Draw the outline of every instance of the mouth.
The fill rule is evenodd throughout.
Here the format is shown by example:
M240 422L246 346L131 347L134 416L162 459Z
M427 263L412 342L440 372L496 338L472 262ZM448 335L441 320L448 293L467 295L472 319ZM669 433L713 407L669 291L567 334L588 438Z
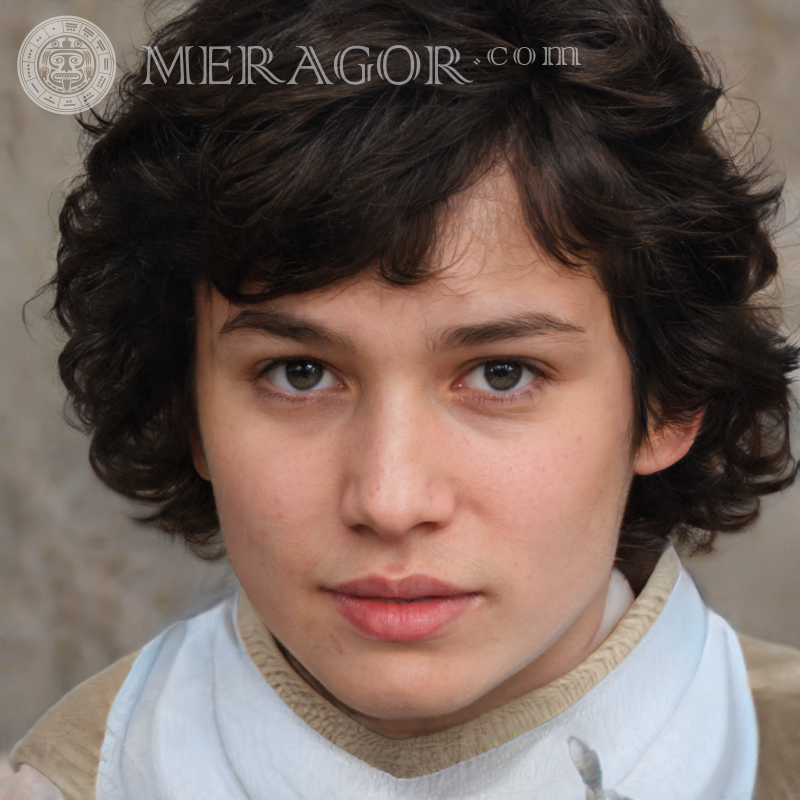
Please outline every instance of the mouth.
M478 601L481 593L457 587L429 576L413 575L399 580L388 579L381 576L370 576L335 586L326 590L336 608L359 635L372 640L391 642L414 642L423 641L443 634Z
M427 597L403 598L363 598L366 599L377 599L389 603L405 604L425 601L427 600L436 599L432 595Z

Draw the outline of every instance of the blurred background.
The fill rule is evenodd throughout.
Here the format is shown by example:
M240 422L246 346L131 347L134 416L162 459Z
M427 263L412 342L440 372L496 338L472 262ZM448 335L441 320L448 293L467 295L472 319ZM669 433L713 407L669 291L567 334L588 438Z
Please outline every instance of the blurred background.
M73 117L48 113L29 100L18 83L16 61L21 42L35 25L53 16L68 14L92 20L111 38L120 67L133 62L137 48L147 41L146 14L140 0L0 0L0 437L0 751L8 750L42 712L80 681L137 648L171 622L205 608L236 586L226 564L205 564L162 537L128 521L134 510L103 487L88 468L86 441L61 420L63 396L54 366L60 343L43 316L47 304L37 300L27 308L28 329L22 322L22 306L51 274L56 243L56 219L66 188L79 167L78 128ZM781 298L793 331L800 320L800 226L797 222L800 173L800 4L797 0L668 0L667 4L700 48L711 52L722 66L733 102L726 111L731 132L746 130L762 114L756 146L770 151L774 167L787 181L786 224L778 239L785 272ZM709 602L743 632L800 647L800 534L800 485L781 498L767 501L762 518L751 532L722 538L714 554L692 557L688 562ZM177 6L166 2L148 18L154 23L174 13Z

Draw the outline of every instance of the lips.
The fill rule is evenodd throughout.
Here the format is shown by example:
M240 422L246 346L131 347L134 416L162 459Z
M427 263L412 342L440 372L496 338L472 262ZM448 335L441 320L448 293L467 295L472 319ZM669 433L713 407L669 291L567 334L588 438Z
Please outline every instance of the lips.
M360 635L373 640L397 642L409 642L422 641L441 634L476 603L480 593L465 590L429 576L412 575L398 580L394 580L377 576L370 576L338 585L327 590L336 608Z

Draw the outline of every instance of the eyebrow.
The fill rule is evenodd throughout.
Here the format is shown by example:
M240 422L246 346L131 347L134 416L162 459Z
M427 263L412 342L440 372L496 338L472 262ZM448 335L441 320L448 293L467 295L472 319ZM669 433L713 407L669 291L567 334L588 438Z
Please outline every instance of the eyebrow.
M542 312L533 312L509 318L471 325L449 327L437 333L428 345L432 351L464 347L535 336L558 334L579 335L585 333L585 329L569 321Z
M469 325L448 327L434 334L428 341L428 347L431 352L466 347L534 336L561 334L574 335L585 334L585 329L575 323L541 312L533 312L509 318ZM261 309L244 309L225 323L219 332L219 336L242 330L254 331L307 344L321 345L353 352L358 349L350 337L336 332L319 323L306 320L284 311Z
M282 338L291 339L301 343L321 345L351 351L358 349L352 339L345 335L337 333L318 323L306 320L284 311L261 309L244 309L224 324L219 332L219 336L242 330L259 332Z

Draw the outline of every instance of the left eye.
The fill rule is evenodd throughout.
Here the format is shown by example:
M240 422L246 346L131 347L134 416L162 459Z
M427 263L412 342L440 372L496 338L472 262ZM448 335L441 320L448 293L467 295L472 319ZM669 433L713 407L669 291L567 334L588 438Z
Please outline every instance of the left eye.
M482 391L497 392L509 392L529 384L538 376L532 369L519 362L500 360L483 363L469 372L464 382L469 388Z
M339 384L326 368L318 362L308 359L297 359L276 365L264 373L273 384L284 392L291 393L305 392L312 389L321 389L330 388Z

